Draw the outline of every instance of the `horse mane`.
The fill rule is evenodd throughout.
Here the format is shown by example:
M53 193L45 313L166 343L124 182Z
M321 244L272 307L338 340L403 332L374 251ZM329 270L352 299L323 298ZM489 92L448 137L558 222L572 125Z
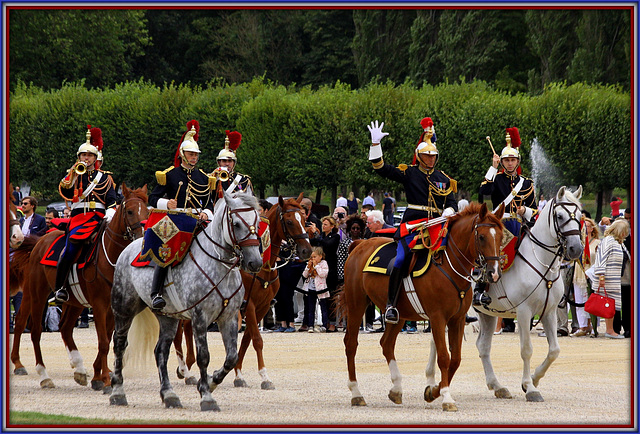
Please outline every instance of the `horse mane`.
M580 202L575 196L573 192L566 188L565 189L565 193L564 195L566 199L581 208L581 204Z
M470 202L468 206L462 211L449 218L449 224L451 225L463 218L474 215L479 214L483 204L476 202ZM499 219L488 209L487 214L487 218L492 222L502 228L504 223Z
M242 192L235 193L232 197L238 200L240 200L242 205L245 205L253 208L256 209L258 208L258 202L256 197L252 194L248 192L244 192L240 191Z
M25 237L23 243L17 248L13 250L10 262L10 266L16 274L21 279L23 274L28 266L31 253L40 238L38 235L30 235Z

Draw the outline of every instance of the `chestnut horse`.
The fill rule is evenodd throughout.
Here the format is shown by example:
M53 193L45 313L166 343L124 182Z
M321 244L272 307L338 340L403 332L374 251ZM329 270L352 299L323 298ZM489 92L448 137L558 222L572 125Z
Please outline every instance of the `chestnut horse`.
M461 361L461 349L466 315L472 300L471 282L472 270L483 269L483 274L490 282L496 282L501 276L499 252L503 233L503 225L500 220L505 209L501 206L495 215L490 212L485 204L472 203L460 213L449 218L446 248L434 254L428 269L422 276L403 279L404 287L414 287L410 299L409 292L401 291L397 304L401 320L396 325L388 322L380 343L389 368L393 385L387 397L396 404L402 404L401 376L396 363L394 352L396 340L405 320L422 321L428 318L437 350L441 379L437 387L426 386L423 398L430 402L443 395L443 411L458 411L449 391L449 385ZM387 302L388 275L362 272L369 257L382 245L389 243L388 239L377 237L352 243L349 256L345 265L345 286L338 299L338 306L346 308L347 316L347 327L344 339L349 378L348 386L352 394L351 406L364 406L366 403L359 389L356 377L355 360L359 327L364 313L370 300L383 311ZM448 328L448 338L451 357L445 341L445 328Z
M73 339L73 331L76 320L84 307L92 307L98 340L98 354L93 365L94 369L94 376L91 382L92 389L109 391L111 382L107 362L109 347L114 328L114 320L110 302L115 262L124 248L143 233L142 221L148 218L147 197L147 186L131 191L123 182L122 189L124 198L110 222L99 232L96 250L92 260L82 269L76 272L82 293L78 293L74 290L70 291L70 300L64 304L60 330L74 373L74 380L81 385L87 385L87 375L82 358ZM15 321L13 346L11 353L11 361L15 364L14 375L28 375L19 357L20 340L29 316L38 320L32 320L31 335L36 361L36 370L40 377L41 388L50 388L55 387L46 370L41 352L40 341L42 326L39 320L46 305L50 293L55 287L56 267L42 265L40 261L54 241L65 232L56 230L42 236L31 253L28 266L30 271L24 286L24 299Z
M300 202L304 196L302 192L297 199L290 198L285 200L280 196L277 205L272 206L266 214L268 220L271 246L270 260L257 275L241 271L247 303L246 310L246 328L243 335L238 352L238 361L235 367L234 387L247 387L247 383L242 376L242 369L244 357L251 341L256 352L259 373L262 379L261 389L270 390L275 388L267 375L263 355L263 342L258 325L270 308L270 304L280 288L280 284L276 262L284 260L286 264L296 256L305 261L310 257L311 249L305 229L306 216L301 207ZM188 371L195 361L194 348L190 321L180 321L174 344L179 361L177 372L179 378L185 378L186 384L196 384L197 379ZM280 245L285 239L292 248L292 252L289 258L280 258ZM182 350L182 329L184 329L185 340L187 353L185 359Z

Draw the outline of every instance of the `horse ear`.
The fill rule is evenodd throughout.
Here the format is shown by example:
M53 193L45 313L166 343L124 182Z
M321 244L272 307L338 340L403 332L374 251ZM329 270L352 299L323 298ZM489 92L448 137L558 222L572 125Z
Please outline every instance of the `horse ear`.
M280 194L278 197L278 202L280 206L280 207L284 207L284 200L282 196Z
M479 215L480 220L482 220L486 217L488 210L486 203L483 203L481 206L480 210Z
M582 185L580 185L576 191L575 190L574 195L576 199L580 199L582 195Z
M499 220L502 219L503 215L504 215L505 207L504 203L501 203L500 205L494 214Z
M130 189L127 187L125 182L123 182L122 185L122 191L124 196L126 197L130 193Z
M566 187L564 186L562 186L559 190L557 194L556 199L558 201L565 195L565 191Z
M296 200L296 202L300 203L301 201L304 197L304 192L301 192Z
M141 189L142 192L146 195L148 192L147 184L145 184Z

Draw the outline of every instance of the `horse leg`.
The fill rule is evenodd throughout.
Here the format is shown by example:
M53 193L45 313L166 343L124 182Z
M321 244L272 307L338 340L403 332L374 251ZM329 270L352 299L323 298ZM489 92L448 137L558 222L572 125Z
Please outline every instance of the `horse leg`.
M219 321L218 322L226 353L225 360L222 367L214 372L211 378L210 387L212 392L223 380L226 376L236 365L238 360L237 345L237 341L238 331L237 327L238 323L237 315L234 313L227 318Z
M494 395L498 398L511 400L512 396L507 388L502 386L495 375L490 357L491 353L492 340L498 318L493 316L478 312L480 326L480 330L476 341L476 345L483 367L485 375L485 379L488 389L494 391ZM521 334L523 328L519 327ZM524 327L528 332L528 327Z
M540 380L545 374L552 363L556 360L559 355L560 350L557 335L557 312L555 308L551 308L541 319L543 324L548 344L548 351L547 355L541 364L536 369L532 377L530 374L530 361L532 350L530 334L526 332L526 338L523 338L522 331L520 334L522 351L521 352L526 371L523 371L523 378L522 387L526 394L526 400L532 402L543 402L544 400L537 388ZM525 344L525 339L528 343L527 347L531 349L527 354L524 350ZM529 323L530 319L527 319L525 324ZM517 317L520 319L520 312ZM528 355L528 358L524 358Z
M110 405L128 405L123 385L123 377L122 373L123 365L123 357L128 344L127 340L127 336L132 323L135 316L135 312L128 312L128 315L120 313L114 315L115 319L115 328L113 336L113 349L115 357L114 364L114 370L111 379L112 390L110 396ZM114 299L112 302L115 310L118 306Z
M234 383L234 387L248 387L248 385L244 379L242 373L242 368L244 357L247 351L252 339L253 335L252 327L248 319L250 316L250 312L251 310L248 304L247 308L246 321L246 327L245 332L241 340L240 347L238 350L238 362L234 368L235 374Z
M369 300L364 292L359 292L355 295L353 291L349 291L345 285L344 295L346 301L347 313L346 332L343 340L345 347L345 351L347 362L349 380L348 387L352 394L351 403L352 406L367 406L366 402L362 394L359 389L356 375L355 360L358 344L358 340L359 328L365 311L369 303Z
M158 368L161 386L160 393L161 398L166 408L182 408L180 400L173 390L170 381L167 369L167 364L170 353L171 344L176 334L178 324L178 320L161 315L156 315L160 328L159 338L154 351L156 362Z
M47 301L46 296L39 299L34 298L32 301L31 310L31 329L30 333L33 346L34 353L36 360L36 371L40 377L40 384L41 388L54 388L55 386L48 374L43 359L40 343L42 331L42 326L41 319L47 305Z
M177 332L173 342L178 360L179 365L177 369L177 375L179 379L184 379L186 385L197 385L197 378L190 372L190 368L193 363L193 361L189 365L189 355L193 353L193 332L191 326L191 322L187 320L181 320L179 323ZM182 342L183 332L187 349L187 357L186 360L184 354L182 351ZM187 334L187 327L189 330L189 334ZM192 359L196 359L194 355Z
M449 360L448 379L449 386L446 390L442 388L440 390L443 400L443 411L457 411L457 407L452 397L451 397L449 389L453 378L460 365L462 355L461 350L464 335L465 319L466 313L465 316L450 320L448 324L448 333L449 347L451 355Z
M402 377L398 368L395 358L394 350L398 334L401 330L404 323L401 321L395 324L386 323L386 327L380 342L382 348L383 354L387 361L390 372L391 380L393 385L388 394L389 399L396 404L402 404Z
M11 361L14 365L14 375L28 375L28 372L20 360L19 352L21 337L25 329L29 317L31 301L31 295L29 291L24 291L21 307L18 311L15 318L13 339L11 355Z
M437 386L435 379L435 370L437 351L434 340L430 338L430 348L427 365L425 372L427 386L426 386L424 398L426 402L432 402L435 398L431 394L427 394L427 390L434 390Z
M110 340L110 335L108 331L107 320L107 316L113 315L111 309L107 306L101 306L95 305L93 310L94 318L94 322L98 339L98 354L93 364L94 372L94 376L91 381L91 385L92 389L98 391L102 390L106 394L111 393L111 381L109 375L109 371L107 364Z
M75 322L83 309L82 307L69 305L68 303L63 305L62 313L60 331L70 362L71 367L74 369L74 381L80 385L85 386L88 384L88 375L83 363L83 359L77 347L73 338L73 331L75 326Z
M430 402L443 395L443 411L457 411L455 404L449 393L449 371L451 359L447 349L445 336L446 332L446 324L441 315L430 315L430 324L432 328L432 335L436 350L437 363L440 370L441 376L440 383L434 387L428 385L425 389L424 394L424 400Z

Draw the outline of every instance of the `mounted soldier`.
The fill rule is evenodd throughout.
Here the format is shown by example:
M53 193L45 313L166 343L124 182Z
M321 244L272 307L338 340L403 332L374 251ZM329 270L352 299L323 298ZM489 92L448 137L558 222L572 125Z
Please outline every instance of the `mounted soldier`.
M401 164L396 167L383 161L380 140L388 134L381 131L385 123L378 126L378 121L372 122L369 128L372 143L370 148L369 157L375 171L383 177L402 183L409 203L402 219L401 224L394 236L397 241L397 253L389 279L388 298L385 314L385 320L394 324L398 322L399 316L396 306L399 289L403 278L408 274L410 251L418 243L417 231L412 230L435 218L452 216L457 210L457 203L454 195L457 191L457 182L443 172L435 168L439 155L435 142L436 136L431 118L424 118L421 122L423 131L416 146L412 165Z
M242 136L240 132L226 130L225 143L224 147L219 153L217 159L218 166L209 176L215 179L213 199L214 203L223 196L223 192L232 193L239 191L243 191L253 193L253 188L249 176L240 173L236 171L237 158L235 152L238 148L241 142Z
M195 120L187 122L187 131L183 135L175 155L173 165L163 171L156 171L157 185L149 196L149 203L154 209L149 217L140 259L151 258L155 263L152 291L152 309L159 310L165 307L166 302L163 298L164 283L170 266L180 262L186 254L192 238L198 224L213 218L213 203L210 192L213 181L205 172L196 167L201 152L198 145L199 123ZM182 244L186 242L186 249Z
M504 270L506 271L512 263L523 222L529 226L534 223L538 213L535 197L534 185L532 180L521 175L521 157L519 151L519 147L521 143L519 132L516 127L506 128L506 145L499 156L494 150L492 165L487 172L479 190L479 195L490 195L494 211L502 204L506 205L503 220L505 227L502 250L508 257ZM485 292L487 284L478 282L475 287L473 305L487 305L491 304L491 299ZM502 170L497 170L502 164ZM487 135L490 144L490 139Z
M69 294L65 286L69 272L83 245L93 241L103 219L109 222L115 213L116 201L116 194L111 173L101 170L103 141L101 129L92 127L88 125L86 135L86 142L80 145L77 151L77 160L59 184L59 192L64 201L72 203L70 219L66 233L66 243L63 251L58 260L55 285L56 290L55 299L63 303L69 300Z

